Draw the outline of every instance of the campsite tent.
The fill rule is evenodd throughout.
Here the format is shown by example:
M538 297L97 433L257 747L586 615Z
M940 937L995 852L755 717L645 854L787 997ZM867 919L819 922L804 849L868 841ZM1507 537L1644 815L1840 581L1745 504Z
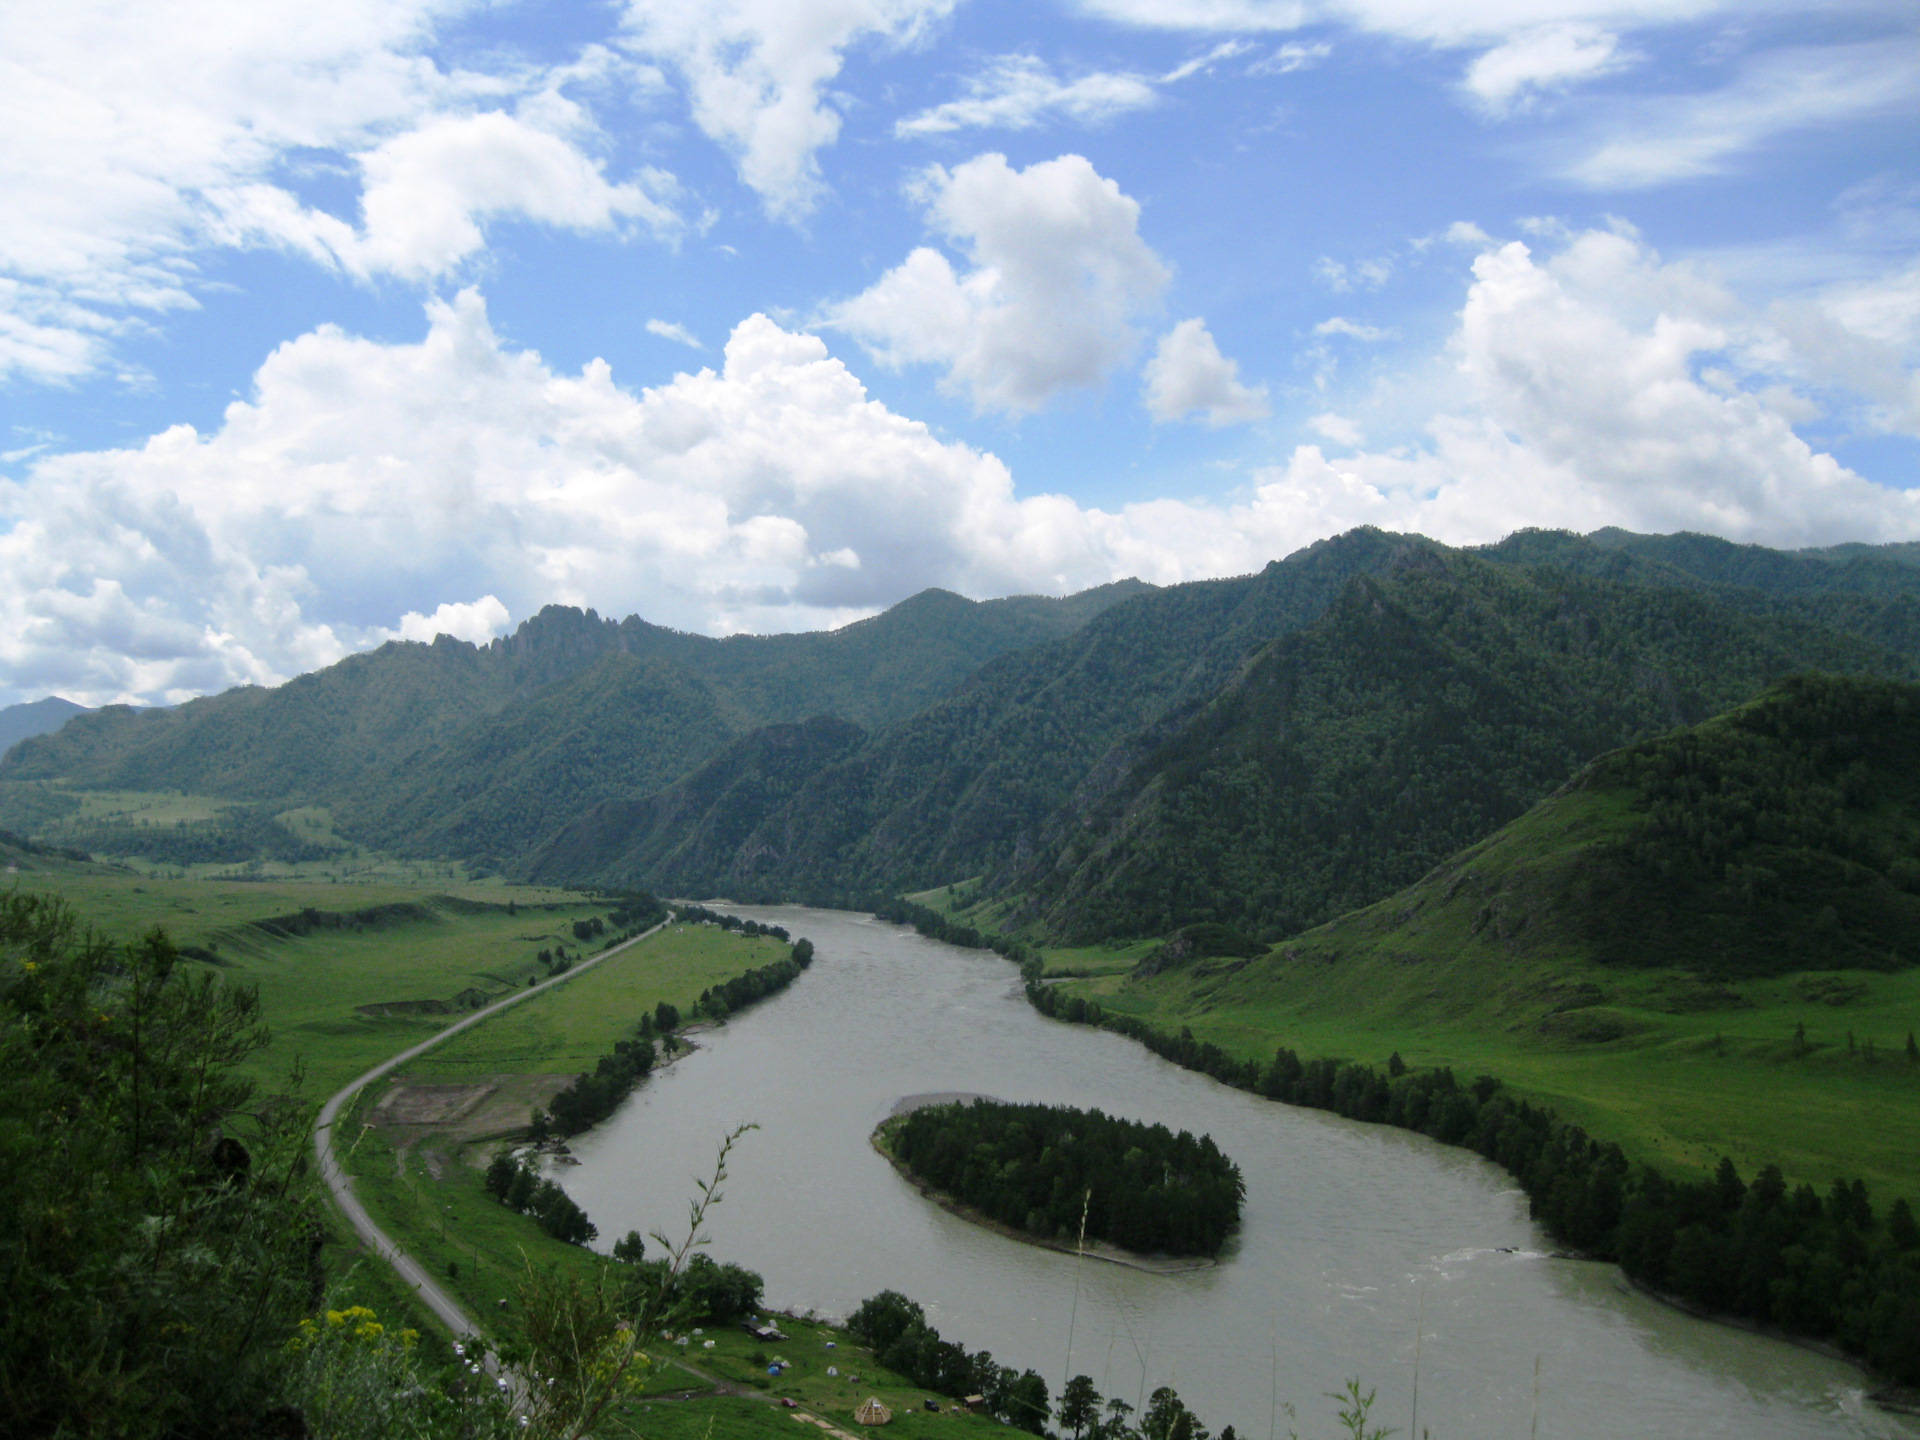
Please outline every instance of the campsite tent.
M855 1411L855 1417L859 1424L871 1426L888 1424L893 1417L892 1412L875 1397L871 1397Z

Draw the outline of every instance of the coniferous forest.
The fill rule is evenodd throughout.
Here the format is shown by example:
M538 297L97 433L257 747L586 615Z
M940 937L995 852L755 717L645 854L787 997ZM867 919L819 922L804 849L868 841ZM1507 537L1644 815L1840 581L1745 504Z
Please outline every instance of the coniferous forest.
M969 1103L925 1106L901 1118L888 1134L894 1153L920 1180L1001 1223L1049 1240L1077 1237L1084 1208L1086 1237L1140 1253L1214 1255L1238 1221L1245 1188L1240 1171L1208 1137L1063 1106L1019 1105L979 1099Z

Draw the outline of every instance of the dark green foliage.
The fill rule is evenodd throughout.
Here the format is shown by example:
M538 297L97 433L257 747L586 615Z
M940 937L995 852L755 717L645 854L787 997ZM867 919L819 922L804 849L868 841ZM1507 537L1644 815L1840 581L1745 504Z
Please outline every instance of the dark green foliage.
M1269 645L1213 700L1137 739L1127 761L1051 819L1028 858L991 883L1029 892L1022 916L1071 941L1167 932L1194 921L1219 921L1277 939L1384 897L1527 810L1601 750L1726 710L1798 668L1902 675L1911 667L1876 646L1793 620L1752 618L1701 592L1627 585L1493 563L1459 553L1410 547L1385 574L1354 578L1316 624Z
M1868 565L1760 551L1728 561L1691 536L1664 558L1538 531L1476 553L1364 529L1308 549L1251 577L1170 588L1117 605L1065 640L1001 658L926 711L867 738L829 729L755 736L710 768L651 798L605 806L564 829L538 861L543 880L644 880L768 899L868 895L985 873L987 893L1029 897L1013 919L1075 942L1219 923L1268 940L1380 898L1524 811L1602 750L1708 717L1798 669L1908 676L1920 651L1920 569L1884 559Z
M562 883L645 883L662 889L700 892L729 867L756 827L822 769L850 755L867 737L867 731L837 716L819 715L798 724L776 724L751 731L676 783L648 796L603 800L560 829L528 862L529 879Z
M625 1264L639 1264L645 1259L645 1241L637 1230L629 1230L625 1236L615 1242L612 1252L613 1260Z
M1769 1166L1747 1183L1726 1158L1709 1181L1677 1182L1652 1166L1632 1167L1617 1145L1603 1144L1547 1109L1514 1099L1489 1075L1462 1086L1448 1068L1390 1076L1364 1064L1326 1059L1305 1062L1283 1046L1269 1063L1236 1059L1185 1029L1175 1036L1076 997L1065 1001L1050 987L1030 983L1027 997L1043 1014L1128 1035L1170 1061L1267 1098L1421 1132L1443 1143L1470 1148L1514 1174L1529 1197L1532 1214L1563 1241L1596 1258L1611 1260L1646 1285L1697 1305L1833 1342L1904 1384L1920 1383L1920 1232L1903 1200L1878 1224L1863 1181L1836 1181L1825 1200L1805 1185L1789 1196L1778 1168Z
M621 931L629 934L648 929L671 917L668 908L652 894L644 891L628 891L615 896L616 904L607 917L608 923Z
M989 1413L1009 1424L1037 1435L1045 1435L1050 1411L1048 1389L1042 1377L1030 1370L1020 1373L996 1363L988 1352L969 1353L961 1343L944 1341L937 1330L926 1323L923 1308L898 1292L884 1291L862 1303L848 1323L848 1331L870 1346L878 1363L908 1378L914 1385L956 1398L980 1394Z
M851 907L869 910L880 918L895 924L910 925L923 935L963 948L992 950L1024 966L1034 960L1030 949L1017 939L997 932L983 932L963 922L899 896L884 897L873 896L854 903Z
M1249 648L1317 617L1351 574L1383 566L1398 548L1418 542L1365 529L1314 546L1249 578L1199 582L1135 596L1109 609L1063 640L1000 656L943 699L837 756L828 735L795 750L816 767L803 775L766 757L753 762L770 779L732 791L729 770L696 795L689 791L675 834L705 826L699 802L706 793L728 796L725 823L715 820L709 831L741 840L673 853L676 884L737 895L893 891L981 872L1009 859L1112 747L1174 706L1204 697L1232 674ZM592 882L626 847L620 830L588 818L582 828L601 825L598 845L584 832L565 843L570 869L543 871L549 878Z
M406 924L433 923L437 917L428 905L411 902L391 902L348 912L337 912L308 907L290 914L268 917L250 922L250 926L275 939L293 938L327 930L362 931L384 929Z
M1243 960L1264 953L1268 947L1263 943L1230 926L1215 922L1198 922L1180 928L1138 964L1135 973L1144 978L1192 962L1217 957Z
M764 1282L760 1275L730 1262L717 1262L703 1253L696 1253L689 1260L679 1280L680 1293L686 1297L694 1316L724 1323L736 1321L759 1309Z
M255 992L177 967L173 947L158 929L131 946L110 947L80 929L63 903L30 895L0 896L0 1432L8 1435L251 1436L283 1383L286 1341L318 1295L316 1202L307 1176L306 1107L264 1096L232 1072L266 1042Z
M23 739L55 732L75 715L89 713L89 709L58 696L49 696L41 700L0 708L0 755Z
M151 863L183 867L205 863L238 863L257 858L292 863L327 860L339 849L307 842L274 820L270 807L235 805L223 809L215 819L155 824L78 823L61 827L62 838L93 853L139 856Z
M600 1058L593 1072L579 1076L552 1097L549 1106L552 1125L561 1136L569 1136L585 1130L610 1115L650 1071L656 1057L651 1039L617 1040L612 1053Z
M682 1023L678 1008L662 1000L651 1015L643 1017L633 1038L615 1042L611 1053L599 1059L593 1071L576 1077L550 1100L546 1120L551 1131L564 1137L582 1132L612 1114L649 1072L655 1061L654 1034L670 1036ZM703 1011L717 1019L789 986L811 962L814 948L804 939L793 946L790 957L748 971L702 993L700 1004ZM731 917L735 928L751 927L752 933L786 935L786 931ZM555 973L567 967L563 956Z
M811 964L813 949L805 939L792 947L791 957L748 971L701 993L699 1008L714 1019L723 1020L729 1015L767 996L785 989Z
M1775 973L1806 968L1891 968L1920 957L1920 686L1809 675L1794 677L1755 702L1713 722L1602 757L1579 778L1582 788L1625 791L1643 820L1628 837L1587 857L1574 897L1598 959L1607 963L1681 965L1719 974Z
M695 904L678 907L679 918L685 923L707 923L750 938L765 935L787 943L790 935L784 927L762 923Z
M170 789L250 801L333 804L352 838L410 854L455 854L468 858L519 856L587 805L664 786L753 727L833 711L862 726L884 725L920 709L995 656L1065 635L1102 609L1147 587L1129 580L1061 600L1033 596L979 603L928 590L873 619L829 632L717 640L550 606L503 639L478 647L442 635L430 645L395 642L274 688L244 687L161 711L114 706L75 718L59 732L22 741L0 760L0 780L63 779L81 788Z
M920 1107L895 1123L888 1134L895 1154L923 1181L1001 1223L1051 1240L1077 1237L1084 1213L1086 1237L1140 1252L1214 1255L1238 1220L1245 1189L1238 1167L1220 1153L1211 1138L1062 1106L1014 1105L981 1099L969 1103Z
M541 1177L533 1167L503 1154L490 1164L483 1183L493 1197L515 1211L532 1216L548 1234L564 1243L585 1245L597 1237L597 1229L574 1201L553 1181Z

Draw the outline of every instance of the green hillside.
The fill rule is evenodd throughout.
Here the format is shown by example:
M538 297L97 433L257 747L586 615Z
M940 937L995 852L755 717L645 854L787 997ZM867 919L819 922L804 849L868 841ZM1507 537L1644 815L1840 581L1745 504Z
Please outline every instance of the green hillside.
M613 886L653 885L666 894L701 892L729 867L757 826L815 774L846 756L866 738L866 731L834 716L819 716L798 725L773 725L753 731L678 783L645 798L605 800L559 831L528 863L530 878L591 875L595 883Z
M1658 558L1640 558L1572 536L1533 532L1478 553L1364 529L1310 548L1245 579L1174 587L1118 605L1066 640L1002 658L934 706L853 748L786 746L776 783L687 782L649 801L611 803L561 831L536 862L541 879L770 896L857 895L985 874L988 892L1017 903L1017 922L1076 943L1214 919L1270 935L1291 932L1388 893L1525 810L1601 750L1714 714L1800 668L1906 677L1915 661L1806 609L1800 598L1716 586ZM1769 552L1798 575L1842 568ZM1536 555L1568 559L1574 568L1533 564Z
M1175 707L1204 699L1230 677L1250 649L1313 621L1354 574L1383 569L1397 552L1432 542L1363 529L1309 547L1250 576L1169 587L1114 605L1065 640L1003 656L949 695L811 776L794 794L778 797L738 847L704 877L709 887L735 893L820 893L933 883L1001 865L1058 808L1114 745ZM591 820L557 845L569 855L570 877L584 884L611 874L625 841ZM596 846L586 839L591 827L603 837Z
M1124 766L1112 766L1048 824L1038 845L990 887L1026 896L1017 916L1071 943L1165 932L1194 921L1226 922L1267 937L1289 934L1384 896L1526 810L1600 750L1704 718L1750 697L1785 674L1808 667L1850 674L1912 675L1913 664L1867 641L1799 620L1750 616L1707 594L1578 578L1558 569L1496 565L1470 554L1410 550L1386 575L1356 578L1321 621L1260 651L1231 686L1189 718L1138 738Z
M1920 894L1920 685L1800 676L1714 721L1604 755L1553 796L1396 894L1246 958L1149 958L1128 972L1066 983L1064 991L1263 1059L1282 1043L1310 1055L1451 1065L1462 1074L1491 1073L1637 1155L1703 1174L1727 1153L1747 1172L1779 1163L1791 1178L1825 1186L1836 1175L1863 1174L1878 1194L1920 1196L1920 1066L1906 1040L1920 1025Z
M349 839L402 854L502 860L519 855L604 797L646 794L671 782L756 727L830 712L867 727L888 725L920 710L997 656L1061 638L1107 608L1152 588L1126 580L1063 599L1029 596L982 602L931 589L863 622L830 632L714 639L564 607L547 607L504 638L479 647L442 636L431 644L394 642L274 688L242 687L163 711L110 706L15 746L0 762L0 815L35 826L59 819L63 803L44 789L182 792L286 808L331 806ZM119 854L112 836L93 835L97 849Z

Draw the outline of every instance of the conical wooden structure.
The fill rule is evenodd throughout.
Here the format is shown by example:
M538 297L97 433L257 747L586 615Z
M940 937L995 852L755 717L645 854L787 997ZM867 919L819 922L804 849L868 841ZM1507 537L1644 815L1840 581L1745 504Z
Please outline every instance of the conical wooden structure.
M870 1426L884 1425L891 1422L893 1416L891 1410L879 1401L877 1397L871 1397L858 1407L854 1415L859 1424Z

